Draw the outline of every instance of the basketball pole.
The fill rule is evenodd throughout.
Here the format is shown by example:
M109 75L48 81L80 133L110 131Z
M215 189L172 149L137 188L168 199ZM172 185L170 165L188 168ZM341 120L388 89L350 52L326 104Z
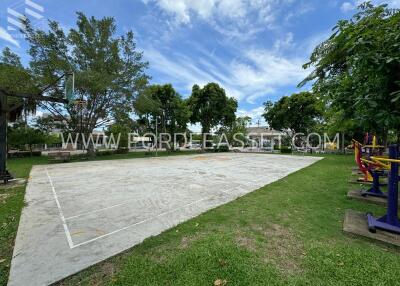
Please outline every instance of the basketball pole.
M13 179L13 178L7 170L6 164L7 160L7 97L4 93L0 91L0 180L4 181L5 185L9 180Z
M49 86L37 94L13 93L0 88L0 181L3 181L5 185L14 178L11 174L7 169L7 126L8 128L7 119L7 113L11 110L8 105L7 100L7 96L14 97L24 99L30 99L40 101L59 103L68 104L70 100L62 98L49 96L44 96L43 93L51 86ZM56 80L58 81L69 74L65 74Z

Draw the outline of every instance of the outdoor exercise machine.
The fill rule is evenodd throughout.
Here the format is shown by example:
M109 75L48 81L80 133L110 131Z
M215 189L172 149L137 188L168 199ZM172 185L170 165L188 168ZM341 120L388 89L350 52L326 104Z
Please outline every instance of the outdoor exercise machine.
M398 234L400 234L400 222L398 216L398 200L399 166L398 166L400 162L399 157L399 145L390 145L389 148L389 158L371 157L371 160L379 164L383 167L387 168L389 171L388 196L387 197L387 211L385 215L380 218L376 218L370 213L367 214L368 227L369 231L374 232L378 229Z
M372 177L372 187L367 190L365 190L361 191L361 195L364 196L370 196L386 198L387 194L383 192L380 188L381 184L380 181L380 177L385 176L387 176L387 174L384 170L380 169L383 168L387 169L387 165L383 164L384 163L369 160L362 158L360 159L363 163L368 165L368 172Z
M372 156L382 156L383 151L387 148L386 147L382 145L378 145L377 142L378 141L376 136L371 134L372 133L366 133L364 137L364 145L361 147L365 150L365 154L366 154L368 158Z
M369 158L363 158L363 147L366 147L356 140L353 139L352 142L353 143L355 160L360 172L364 175L362 178L358 178L357 181L364 182L368 182L372 183L374 179L374 177L373 173L378 173L378 174L382 173L380 169L381 166L378 164L370 161Z
M7 170L7 125L8 127L7 119L8 113L9 113L21 107L24 103L14 105L9 107L8 103L7 98L12 97L19 98L25 100L29 99L38 102L48 102L57 103L68 104L74 93L74 76L70 73L66 73L59 77L54 84L52 84L43 89L39 93L33 94L17 93L5 90L4 88L0 87L0 181L2 181L6 184L14 178L11 173ZM52 87L56 85L61 79L65 79L65 97L54 97L45 95L48 90ZM70 84L66 84L70 82Z

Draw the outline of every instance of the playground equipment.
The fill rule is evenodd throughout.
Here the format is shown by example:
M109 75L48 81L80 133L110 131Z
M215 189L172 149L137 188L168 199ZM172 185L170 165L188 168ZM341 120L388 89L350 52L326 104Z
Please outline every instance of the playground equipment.
M353 139L352 142L353 142L354 150L355 161L359 169L364 176L360 178L357 179L357 181L363 182L367 182L374 183L374 178L379 180L378 175L384 175L384 174L381 169L384 167L381 163L372 162L371 160L366 159L362 157L363 152L363 148L364 146L359 142Z
M371 134L372 133L366 133L364 139L364 145L361 147L364 149L367 156L369 159L369 157L379 155L377 156L382 156L383 151L387 148L386 147L382 145L378 145L377 142L378 141L376 136Z
M388 196L387 197L387 211L385 215L380 218L376 218L370 213L367 214L368 228L370 232L376 232L376 229L379 229L398 234L400 234L400 222L398 216L398 189L399 175L398 176L399 167L398 166L400 162L399 157L399 145L390 145L389 148L389 158L371 157L371 160L390 170L389 173Z
M367 190L360 191L362 196L372 196L385 198L388 196L380 188L381 184L380 181L380 177L388 175L384 171L388 166L381 162L372 161L368 159L362 158L362 151L364 146L359 142L353 139L353 144L355 152L354 151L356 164L357 164L359 169L364 176L356 180L360 182L365 182L372 183L372 187ZM373 139L373 145L372 143L373 148L380 145L376 145L376 139Z
M362 144L359 142L353 139L352 142L353 142L354 150L355 161L359 169L364 175L364 177L362 178L358 178L357 181L373 182L373 178L369 171L368 166L364 164L364 163L362 160Z

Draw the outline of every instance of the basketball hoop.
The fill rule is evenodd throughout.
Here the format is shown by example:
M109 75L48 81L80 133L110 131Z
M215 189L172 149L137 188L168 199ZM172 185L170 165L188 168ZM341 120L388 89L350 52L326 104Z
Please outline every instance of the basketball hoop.
M66 99L70 102L72 102L75 96L75 80L74 73L71 73L66 75L65 84L65 93Z
M71 102L73 103L72 104L76 106L78 106L82 108L82 107L86 106L87 102L88 101L82 100L75 100Z

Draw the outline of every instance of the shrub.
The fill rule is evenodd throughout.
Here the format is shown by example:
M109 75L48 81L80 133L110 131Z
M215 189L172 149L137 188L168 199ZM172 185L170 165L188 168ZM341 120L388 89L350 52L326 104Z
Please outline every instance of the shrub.
M284 154L292 153L292 151L290 147L286 146L282 146L280 149L280 151L283 155Z
M102 151L96 150L96 156L107 156L112 155L115 153L111 150L106 150Z
M8 157L11 158L24 158L33 156L34 157L39 157L43 154L42 153L41 151L31 151L33 152L25 151L18 151L20 152L12 153L8 153Z
M115 153L113 154L126 154L130 151L129 150L128 148L119 148L113 152Z
M229 152L229 146L227 145L218 145L214 147L215 152Z

